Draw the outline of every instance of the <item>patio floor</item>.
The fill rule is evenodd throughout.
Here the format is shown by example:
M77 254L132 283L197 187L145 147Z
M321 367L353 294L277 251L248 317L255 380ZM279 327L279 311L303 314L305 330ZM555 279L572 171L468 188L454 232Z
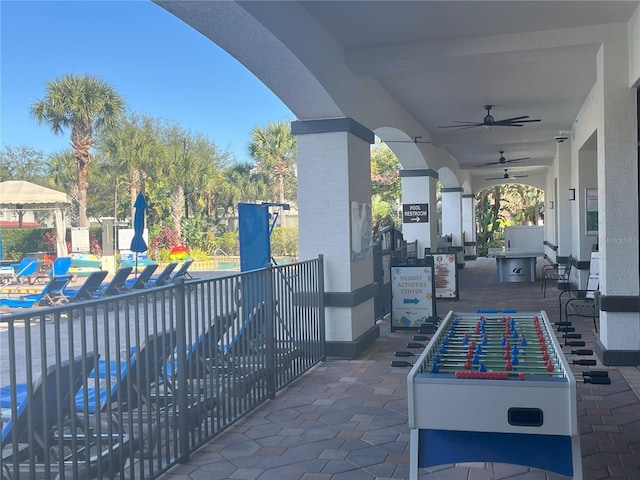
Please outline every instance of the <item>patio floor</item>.
M407 426L407 369L390 367L395 350L405 350L415 331L391 331L386 317L380 324L381 335L376 342L355 360L330 359L309 372L279 394L275 400L267 402L239 421L191 456L188 463L176 466L160 478L164 480L233 479L258 480L360 480L407 479L409 475L409 430ZM578 417L585 480L608 479L640 479L640 369L636 367L575 367L576 379L581 380L580 371L588 368L609 369L611 385L578 384ZM471 312L479 308L515 308L521 311L546 311L551 321L558 319L558 292L553 286L542 299L541 282L506 284L498 283L494 259L480 258L466 263L459 273L460 300L438 300L437 307L439 316L444 317L448 311ZM443 466L420 470L420 479L441 480L519 479L528 480L567 478L550 473L519 466L493 463L476 463ZM577 332L582 333L587 348L591 348L596 337L591 320L573 322ZM543 263L538 260L538 271Z

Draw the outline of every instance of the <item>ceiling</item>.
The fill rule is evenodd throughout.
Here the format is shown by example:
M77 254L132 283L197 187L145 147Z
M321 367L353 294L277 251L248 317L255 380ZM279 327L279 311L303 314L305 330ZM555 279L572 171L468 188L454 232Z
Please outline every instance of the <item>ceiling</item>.
M347 61L355 74L373 76L431 135L433 143L446 149L471 175L492 177L503 173L504 166L476 167L482 164L498 161L502 150L506 160L525 157L530 159L507 165L510 173L521 174L545 169L551 163L556 152L555 136L570 131L580 108L596 80L596 55L603 35L595 25L627 22L639 2L617 1L478 2L436 1L423 2L302 2L303 7L345 48ZM525 115L542 121L518 127L475 128L460 130L438 128L459 121L482 122L485 115L484 105L493 105L491 112L496 120Z
M293 77L298 73L283 60L287 52L306 65L324 85L350 82L350 75L390 97L425 134L404 131L410 137L421 135L420 141L428 141L446 150L471 177L479 179L501 175L505 165L479 166L498 161L502 150L506 160L529 157L509 165L509 173L516 175L544 173L556 154L555 136L562 132L569 135L581 107L596 81L596 55L612 24L625 25L638 6L639 1L339 1L265 2L239 2L240 6L271 31L286 48L276 58L267 37L260 37L260 30L246 28L248 18L236 13L223 18L224 2L185 2L169 0L155 0L215 41L250 68L297 113L292 99L305 93L294 92L296 84L302 84L298 77L277 92L284 76ZM484 105L493 105L491 113L496 120L526 115L542 121L517 127L494 126L460 130L439 128L460 121L482 122L486 113ZM321 65L322 55L341 55L340 63ZM338 71L345 64L349 74ZM307 103L316 98L310 94ZM350 97L358 90L351 88ZM330 104L327 98L318 101Z

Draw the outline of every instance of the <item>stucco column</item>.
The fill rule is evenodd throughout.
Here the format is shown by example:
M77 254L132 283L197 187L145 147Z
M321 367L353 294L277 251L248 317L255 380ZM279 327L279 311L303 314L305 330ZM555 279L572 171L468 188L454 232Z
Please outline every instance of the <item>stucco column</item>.
M569 201L569 188L575 188L577 180L572 180L571 174L572 142L570 138L564 142L557 145L558 171L558 179L557 183L558 187L557 197L555 201L557 240L555 256L552 262L557 262L559 257L566 257L572 253L572 218L576 215L578 206L574 201Z
M476 246L477 236L475 216L475 207L476 203L474 194L462 194L461 198L462 206L462 227L464 235L464 241L463 245L464 249L464 258L470 260L475 259L477 254Z
M425 248L435 248L437 244L436 180L438 179L438 173L430 169L406 169L400 170L403 209L405 205L427 204L428 218L426 222L403 221L402 227L403 237L405 241L409 242L418 241L418 257L423 258Z
M374 133L350 118L298 121L292 123L292 132L297 138L298 201L299 215L299 247L301 259L314 258L324 253L327 356L354 357L378 337L378 329L374 321L374 296L376 289L373 279L371 208L370 146L374 141Z
M601 259L600 280L600 326L599 353L604 363L610 365L635 365L640 363L639 263L638 232L638 183L637 92L629 87L628 74L628 55L626 35L622 32L617 38L607 40L597 55L598 87L602 100L602 121L598 133L597 153L598 159L598 235Z
M463 189L460 187L451 187L449 188L441 188L442 210L442 235L452 235L452 240L451 247L455 250L458 264L463 265L464 258L462 254L463 250L462 203L462 193Z

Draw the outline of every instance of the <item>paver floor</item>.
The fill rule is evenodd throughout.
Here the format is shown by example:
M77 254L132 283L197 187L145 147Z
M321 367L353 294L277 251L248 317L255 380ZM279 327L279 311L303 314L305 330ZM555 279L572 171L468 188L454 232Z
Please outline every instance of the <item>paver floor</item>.
M390 367L395 350L403 350L415 332L406 330L390 332L388 317L379 322L381 336L355 360L329 359L306 374L280 393L275 400L266 402L192 455L188 463L176 466L163 476L163 480L235 479L254 480L360 480L407 479L409 475L409 430L407 424L407 369ZM578 408L584 475L585 480L610 479L640 480L640 370L636 367L609 367L611 385L578 384ZM505 284L498 283L494 259L480 258L466 263L459 273L460 300L437 300L438 315L442 317L449 311L471 312L479 308L515 308L521 311L546 311L552 322L558 318L558 292L553 286L542 299L541 282ZM564 477L520 466L494 463L474 463L443 466L420 470L420 479L449 480L515 479L522 480L555 479ZM596 337L592 321L573 322L590 349ZM606 368L600 365L596 367L575 367L576 378L581 379L581 368ZM442 415L455 415L455 412L437 412Z

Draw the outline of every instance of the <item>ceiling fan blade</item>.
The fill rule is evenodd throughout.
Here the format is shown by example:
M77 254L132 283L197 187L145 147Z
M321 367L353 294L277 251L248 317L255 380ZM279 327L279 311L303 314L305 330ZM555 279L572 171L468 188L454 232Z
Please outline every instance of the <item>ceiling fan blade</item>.
M524 178L528 177L528 175L510 175L509 178Z
M522 120L530 118L530 116L529 115L525 115L523 116L513 117L505 119L497 120L496 123L507 122L515 122L517 123L521 121Z
M542 120L540 119L529 119L527 120L515 120L517 121L502 123L506 121L498 121L494 123L500 125L506 125L504 126L511 125L529 123L539 122Z
M485 180L502 180L505 178L502 176L498 177L495 177L485 178Z
M487 166L498 165L502 165L510 163L518 162L520 161L527 160L531 157L520 157L522 158L518 158L509 160L493 162L486 163L473 166L469 168L481 168Z
M504 162L502 163L512 163L521 161L530 159L530 157L520 157L522 158L510 159L512 160L507 160Z
M454 125L440 126L437 128L470 128L480 126L484 125L482 124L484 123L472 122L454 121L459 124L458 125Z

